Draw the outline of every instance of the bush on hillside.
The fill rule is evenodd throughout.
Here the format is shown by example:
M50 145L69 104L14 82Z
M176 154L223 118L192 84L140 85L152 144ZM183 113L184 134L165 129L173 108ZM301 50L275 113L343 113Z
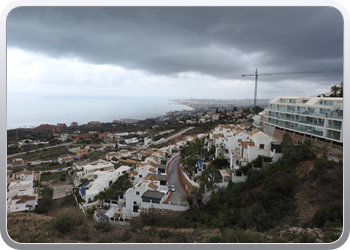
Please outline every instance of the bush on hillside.
M87 218L85 216L80 210L76 209L69 208L65 208L59 212L56 219L53 223L53 228L62 233L68 233L73 230L72 229L81 225L82 225L87 222Z
M321 208L316 212L311 221L311 224L316 227L320 227L324 226L327 222L332 222L338 224L339 226L343 225L343 206L342 202L334 202L325 207Z

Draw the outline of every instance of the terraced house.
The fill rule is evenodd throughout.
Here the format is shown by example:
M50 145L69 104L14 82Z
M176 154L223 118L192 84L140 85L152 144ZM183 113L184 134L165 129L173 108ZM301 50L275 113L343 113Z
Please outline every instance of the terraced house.
M278 128L294 132L313 137L332 142L343 143L343 98L339 97L303 97L277 97L269 102L269 107L254 117L254 126L263 130L266 134L271 135L273 134L276 128Z

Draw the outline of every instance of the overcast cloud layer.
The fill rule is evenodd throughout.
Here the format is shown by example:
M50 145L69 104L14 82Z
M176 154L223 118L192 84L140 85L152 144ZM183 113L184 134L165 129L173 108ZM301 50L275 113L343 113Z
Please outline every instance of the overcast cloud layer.
M241 78L241 74L253 74L256 68L262 73L270 73L323 70L323 74L291 74L259 77L258 98L273 98L278 95L312 95L329 90L330 86L343 81L343 20L340 12L334 8L326 7L183 7L55 7L51 8L37 7L20 7L11 11L7 20L8 72L8 93L58 94L79 93L86 95L121 95L150 96L163 96L177 98L253 98L254 84L254 77Z

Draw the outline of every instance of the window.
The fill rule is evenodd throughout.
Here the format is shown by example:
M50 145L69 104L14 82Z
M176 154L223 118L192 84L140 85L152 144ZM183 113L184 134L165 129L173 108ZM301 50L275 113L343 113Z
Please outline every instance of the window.
M264 149L264 144L260 144L259 147L259 149Z
M324 105L330 106L333 106L334 105L334 101L326 101L325 100Z

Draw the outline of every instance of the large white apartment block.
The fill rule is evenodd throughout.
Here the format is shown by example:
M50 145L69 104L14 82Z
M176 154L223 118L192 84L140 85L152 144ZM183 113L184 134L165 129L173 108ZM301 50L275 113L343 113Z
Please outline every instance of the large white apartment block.
M254 117L254 126L261 129L268 135L272 135L276 127L323 139L333 142L343 143L343 98L335 97L277 97L269 102L269 106L264 111L259 113L259 115Z

